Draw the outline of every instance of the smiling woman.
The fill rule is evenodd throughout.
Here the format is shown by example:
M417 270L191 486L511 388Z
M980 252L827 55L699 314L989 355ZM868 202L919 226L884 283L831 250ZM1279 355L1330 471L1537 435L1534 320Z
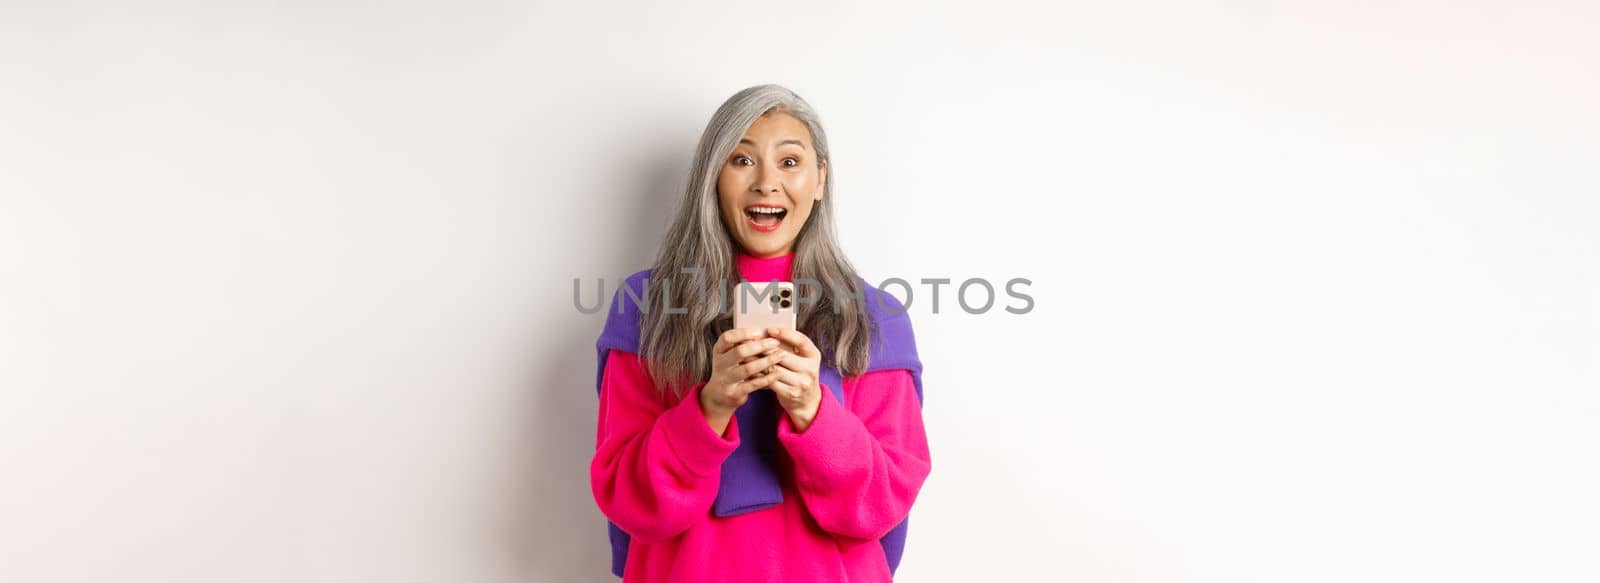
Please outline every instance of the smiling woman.
M809 139L810 132L805 125L791 114L776 110L757 119L739 142L717 180L717 185L724 222L730 227L744 251L754 257L765 258L792 253L794 240L817 200L822 198L827 169L825 161L818 159ZM797 220L785 221L792 212Z
M861 280L839 247L834 232L827 140L816 113L803 99L779 85L761 85L737 92L716 111L701 138L680 207L652 268L635 273L614 296L597 348L600 407L590 481L596 501L610 522L614 572L626 581L890 581L904 550L908 513L932 467L921 415L921 371L909 318L894 297ZM710 286L729 298L738 281L793 281L800 297L796 329L734 329L724 302L709 299Z

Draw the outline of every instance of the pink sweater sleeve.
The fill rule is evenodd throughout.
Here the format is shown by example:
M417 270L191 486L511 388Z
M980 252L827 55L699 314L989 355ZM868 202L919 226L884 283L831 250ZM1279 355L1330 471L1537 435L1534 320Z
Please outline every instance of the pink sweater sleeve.
M896 369L865 373L856 380L852 391L846 391L848 407L826 393L815 417L805 432L796 432L787 415L780 416L779 438L794 461L796 486L807 508L822 529L839 536L866 539L878 539L905 519L932 465L922 419L920 403L909 371Z
M710 427L699 406L699 385L694 386L681 400L668 408L667 397L659 394L636 354L612 349L608 356L601 382L595 453L590 466L591 486L599 508L617 526L643 543L658 543L675 537L706 517L719 488L721 462L739 446L737 421L731 419L723 435L717 435Z

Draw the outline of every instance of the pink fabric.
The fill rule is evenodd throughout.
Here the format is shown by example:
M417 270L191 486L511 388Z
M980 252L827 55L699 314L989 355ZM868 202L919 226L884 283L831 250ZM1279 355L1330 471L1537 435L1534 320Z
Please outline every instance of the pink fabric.
M680 397L656 389L637 355L614 349L608 356L602 379L595 452L590 469L591 486L601 512L632 537L623 583L736 581L761 582L807 581L856 582L892 581L880 538L906 517L932 466L918 400L910 373L897 369L872 372L843 380L844 404L824 393L815 419L804 432L797 433L784 413L778 426L783 502L775 507L728 517L716 517L710 510L719 487L721 462L740 444L736 417L721 435L714 433L699 406L699 384ZM753 281L774 273L786 278L792 256L758 260L741 256L740 272Z
M905 518L930 468L929 452L910 375L904 370L877 371L844 381L845 406L825 396L810 427L797 434L785 414L779 423L784 501L776 507L726 518L712 516L710 507L718 489L721 462L737 447L739 438L736 420L719 436L712 431L698 404L699 384L680 399L655 389L636 355L615 350L609 356L602 385L596 451L591 467L591 482L600 511L632 537L623 582L799 581L880 582L892 580L879 538Z
M760 259L739 252L736 256L736 266L742 277L749 281L754 282L788 281L790 276L793 258L793 254L785 254L770 258Z

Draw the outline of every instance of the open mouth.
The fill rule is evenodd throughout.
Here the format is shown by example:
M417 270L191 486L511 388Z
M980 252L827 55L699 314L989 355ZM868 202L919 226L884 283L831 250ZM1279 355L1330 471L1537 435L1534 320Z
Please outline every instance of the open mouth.
M746 220L752 228L761 232L771 232L777 230L781 225L788 211L782 207L763 205L753 205L745 208Z

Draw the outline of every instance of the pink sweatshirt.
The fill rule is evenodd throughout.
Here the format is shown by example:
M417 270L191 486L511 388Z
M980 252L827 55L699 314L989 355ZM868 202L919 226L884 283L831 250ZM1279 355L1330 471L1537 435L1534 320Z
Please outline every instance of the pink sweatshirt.
M740 445L736 418L720 436L712 430L699 405L700 383L680 398L655 388L637 355L615 349L609 354L602 377L595 454L590 467L592 491L603 514L632 537L622 582L886 582L892 579L879 539L906 517L931 467L919 400L910 373L899 369L876 371L843 380L843 405L824 390L816 417L804 432L796 432L787 415L781 413L778 430L783 501L778 506L728 517L716 517L710 510L719 488L721 463ZM792 255L762 260L740 255L739 270L750 281L787 280Z

